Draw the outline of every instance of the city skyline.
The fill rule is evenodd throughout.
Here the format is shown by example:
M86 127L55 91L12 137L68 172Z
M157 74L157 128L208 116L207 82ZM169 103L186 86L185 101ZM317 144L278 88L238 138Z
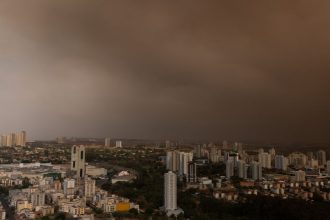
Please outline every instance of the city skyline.
M330 64L328 60L330 48L330 1L256 1L191 0L187 1L145 0L94 0L1 0L0 8L0 220L36 219L49 220L157 219L162 220L245 219L250 220L277 219L304 220L322 220L330 218L330 138L328 126L330 122Z
M330 67L327 58L329 47L329 32L326 28L330 23L329 9L330 3L326 1L315 3L308 1L295 2L277 1L271 4L257 1L248 2L200 1L179 2L161 1L118 2L110 1L60 1L36 0L23 4L19 1L7 0L0 2L0 102L3 106L0 111L0 133L15 130L27 130L30 140L40 139L44 140L62 136L91 137L117 137L151 139L180 139L241 140L285 142L297 141L306 142L330 142L328 129L330 105L329 71Z

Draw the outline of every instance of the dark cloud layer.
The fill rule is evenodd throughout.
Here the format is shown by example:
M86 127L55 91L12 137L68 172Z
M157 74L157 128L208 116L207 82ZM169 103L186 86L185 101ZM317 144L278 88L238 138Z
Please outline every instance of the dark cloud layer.
M0 1L0 132L24 128L35 138L51 138L55 136L99 136L149 138L199 138L243 140L298 141L330 141L329 129L330 117L330 88L328 84L330 77L330 28L329 1L275 1L271 3L266 1L164 1L125 1L99 0L95 1L79 0L33 0L26 2L11 0Z

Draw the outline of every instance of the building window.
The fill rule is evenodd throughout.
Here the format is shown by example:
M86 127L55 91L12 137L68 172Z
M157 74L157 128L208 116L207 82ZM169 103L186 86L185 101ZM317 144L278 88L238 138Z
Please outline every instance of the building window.
M74 163L72 165L74 169L75 167L75 161L71 162Z
M81 151L81 159L83 159L84 153L85 152Z
M76 154L76 147L73 148L73 153Z
M83 169L80 169L80 177L83 177Z

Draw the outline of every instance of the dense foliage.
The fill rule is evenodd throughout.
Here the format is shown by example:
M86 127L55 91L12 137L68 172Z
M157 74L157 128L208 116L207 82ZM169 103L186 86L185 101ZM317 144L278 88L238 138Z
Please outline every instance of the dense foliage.
M249 196L245 202L230 203L201 195L197 198L194 198L192 190L179 194L179 203L185 211L185 216L191 219L224 219L259 220L287 220L325 220L329 219L330 203L318 202L311 203L296 199L289 199L285 200L277 198L262 196Z
M130 199L140 204L140 208L152 213L154 209L158 209L159 207L163 205L163 180L164 182L163 174L165 170L161 163L153 162L154 163L135 164L131 161L128 167L134 167L138 174L137 179L130 183L119 183L113 184L109 181L102 186L102 188L108 191L116 194Z

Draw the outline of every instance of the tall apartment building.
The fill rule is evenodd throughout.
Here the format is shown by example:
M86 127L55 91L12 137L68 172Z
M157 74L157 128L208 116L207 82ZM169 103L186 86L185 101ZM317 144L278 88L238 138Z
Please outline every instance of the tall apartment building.
M116 148L122 148L122 141L118 140L117 142L116 140Z
M166 158L166 169L171 171L176 172L178 170L179 156L178 151L167 151Z
M230 179L230 177L234 176L234 161L230 160L229 159L226 163L226 178Z
M85 178L84 185L84 192L86 193L84 193L87 198L90 198L94 196L95 192L95 180L94 180L90 178Z
M197 164L194 162L189 162L188 167L188 176L187 181L190 182L194 183L197 182Z
M0 136L0 146L4 146L11 147L19 146L23 147L26 146L26 136L27 136L25 131L20 131L22 132L16 133L4 134Z
M285 156L281 155L276 155L275 158L275 168L281 170L286 171L288 166L288 160Z
M164 202L165 210L176 210L177 208L177 178L176 174L171 171L167 172L169 173L165 173L164 178Z
M111 145L111 139L112 138L108 137L106 139L105 137L105 142L104 146L106 147L110 147Z
M20 131L22 132L16 133L6 134L0 135L0 146L11 147L19 146L24 147L26 146L26 132L24 131Z
M85 146L81 145L81 146L74 145L72 148L71 157L71 169L72 171L76 171L77 177L82 178L85 176Z
M196 147L195 145L194 153L196 158L200 158L202 155L202 146L201 145L197 145Z
M19 132L21 133L16 133L15 138L16 138L15 143L16 141L15 145L18 146L22 146L22 147L26 146L26 132L24 131Z
M180 152L179 155L179 175L184 176L188 176L188 169L189 161L190 163L193 159L193 153L191 152Z
M320 150L318 151L317 152L317 158L319 162L319 165L322 166L326 165L326 152L324 150Z
M246 161L240 160L237 162L238 176L240 178L247 179L247 164L244 162Z
M177 173L182 176L188 176L188 165L193 159L193 153L191 152L186 152L172 151L168 151L166 157L166 169Z
M271 154L267 153L261 153L257 156L259 157L259 161L260 165L264 168L266 168L270 169L271 167Z
M305 154L298 152L295 152L291 153L288 157L290 166L291 165L293 165L298 168L302 168L306 166L307 162L307 156Z
M209 154L210 160L212 163L216 163L219 162L221 155L221 150L214 146L212 146L210 150L210 156Z
M262 167L260 163L254 161L251 163L252 179L254 180L258 180L262 179Z

